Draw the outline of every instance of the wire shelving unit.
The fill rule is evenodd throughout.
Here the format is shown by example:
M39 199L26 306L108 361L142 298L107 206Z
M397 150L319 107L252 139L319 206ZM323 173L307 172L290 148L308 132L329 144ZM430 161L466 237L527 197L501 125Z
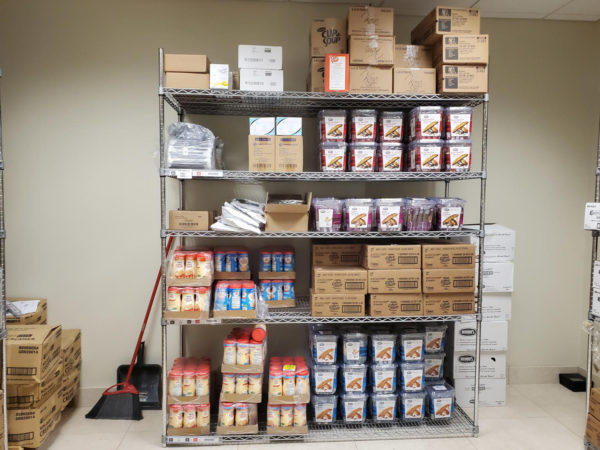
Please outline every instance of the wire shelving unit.
M0 105L0 331L2 366L2 379L3 401L1 405L4 419L1 425L4 431L3 435L4 447L8 449L7 405L6 382L6 337L7 333L6 324L6 311L5 256L5 240L4 199L4 156L2 144L2 130L1 107ZM2 72L0 68L0 81L2 78Z

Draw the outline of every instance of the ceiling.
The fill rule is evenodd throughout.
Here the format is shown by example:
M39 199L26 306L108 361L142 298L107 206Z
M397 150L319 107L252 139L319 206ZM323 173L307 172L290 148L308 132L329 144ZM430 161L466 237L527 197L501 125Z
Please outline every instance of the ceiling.
M483 17L500 18L520 18L558 20L594 21L600 20L600 0L374 0L370 1L348 0L327 0L323 1L313 0L278 0L302 3L365 4L370 4L374 6L382 6L393 7L398 15L424 15L428 13L436 6L441 5L445 6L472 7L479 9Z

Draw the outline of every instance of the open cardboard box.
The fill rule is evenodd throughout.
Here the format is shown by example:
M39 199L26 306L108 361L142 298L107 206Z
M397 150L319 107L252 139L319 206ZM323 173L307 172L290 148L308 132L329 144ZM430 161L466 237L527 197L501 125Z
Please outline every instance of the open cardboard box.
M308 231L308 219L310 207L312 199L312 193L309 192L304 196L296 194L267 194L265 205L266 223L265 232L304 232ZM274 203L283 200L302 200L303 204L286 204Z
M237 426L217 426L216 433L218 435L235 435L254 434L258 434L258 423L253 425Z
M275 405L306 404L310 402L310 392L305 394L285 395L279 396L275 396L269 395L268 399L268 403ZM284 428L289 428L288 426Z
M308 434L308 425L302 426L280 427L267 427L267 435L299 435Z
M295 299L290 299L288 300L281 300L269 301L265 301L265 305L269 308L291 308L296 306Z
M47 300L43 298L10 297L6 299L11 302L17 302L17 306L22 305L18 302L31 302L32 307L36 304L32 302L38 302L35 311L24 314L17 318L10 314L6 314L6 321L8 325L13 325L17 324L24 325L41 325L47 323Z
M183 405L188 404L210 404L210 395L196 396L186 397L178 396L174 396L168 395L167 399L167 403L170 405L175 404L179 404Z
M169 426L167 429L167 435L172 436L189 436L206 435L210 434L210 426L199 427L189 428L173 428Z

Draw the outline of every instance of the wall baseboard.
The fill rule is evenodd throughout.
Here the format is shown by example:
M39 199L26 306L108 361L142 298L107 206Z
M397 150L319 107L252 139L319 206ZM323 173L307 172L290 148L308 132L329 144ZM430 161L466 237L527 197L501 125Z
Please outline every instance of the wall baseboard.
M73 406L76 407L93 407L100 398L105 389L106 388L81 388L78 396L74 399Z
M559 373L579 373L585 376L585 370L574 366L569 367L561 366L532 366L512 367L508 366L508 384L549 384L558 383Z

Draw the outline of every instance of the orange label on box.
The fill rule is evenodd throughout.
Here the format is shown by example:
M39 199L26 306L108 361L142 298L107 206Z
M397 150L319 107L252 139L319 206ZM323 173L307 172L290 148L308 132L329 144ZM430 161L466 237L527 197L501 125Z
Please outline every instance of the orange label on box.
M349 88L349 54L326 54L325 59L325 92L348 92Z

